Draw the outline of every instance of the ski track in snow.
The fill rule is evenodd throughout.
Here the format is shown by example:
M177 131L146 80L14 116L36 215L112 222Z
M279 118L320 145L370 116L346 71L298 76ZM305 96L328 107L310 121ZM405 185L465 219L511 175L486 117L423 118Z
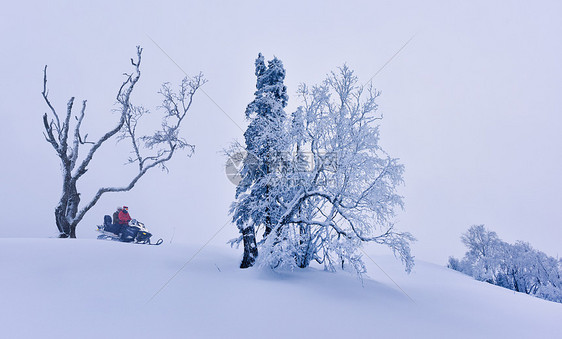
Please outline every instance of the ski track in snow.
M367 261L370 276L360 280L346 272L332 273L313 268L295 272L278 273L262 269L238 270L241 251L224 246L208 246L155 296L154 296L201 245L178 244L155 246L147 246L89 239L0 239L0 289L2 293L0 312L3 338L98 338L102 337L145 338L155 337L170 338L288 338L506 338L553 338L561 335L562 305L515 292L485 283L438 265L418 261L411 275L405 274L399 261L390 256L372 255L374 259L405 292L407 296L373 264Z

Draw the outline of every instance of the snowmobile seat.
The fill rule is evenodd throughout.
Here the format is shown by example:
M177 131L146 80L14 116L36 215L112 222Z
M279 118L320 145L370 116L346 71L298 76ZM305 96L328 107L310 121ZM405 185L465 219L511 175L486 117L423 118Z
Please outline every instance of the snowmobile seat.
M104 218L104 226L107 227L107 226L112 224L112 220L111 216L107 215L105 215Z
M112 223L112 219L109 215L105 215L104 218L104 231L113 233L117 235L121 232L121 225L119 224L114 224Z

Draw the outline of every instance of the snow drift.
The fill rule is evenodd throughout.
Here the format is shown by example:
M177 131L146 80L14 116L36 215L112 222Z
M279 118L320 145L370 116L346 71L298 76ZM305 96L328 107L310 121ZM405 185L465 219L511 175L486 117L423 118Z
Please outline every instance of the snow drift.
M290 273L278 273L253 268L246 270L238 269L241 252L224 246L205 248L188 262L201 246L165 243L161 246L143 246L114 242L80 239L0 239L0 268L2 272L0 314L3 338L98 338L104 336L134 338L162 337L168 338L218 337L293 338L373 338L440 338L511 337L522 338L555 337L561 334L562 305L535 298L481 282L441 266L418 261L411 275L405 274L399 261L390 256L370 255L387 274L390 279L371 261L366 260L371 277L360 280L346 273L330 273L312 268ZM243 323L249 319L253 324L251 334L243 330Z

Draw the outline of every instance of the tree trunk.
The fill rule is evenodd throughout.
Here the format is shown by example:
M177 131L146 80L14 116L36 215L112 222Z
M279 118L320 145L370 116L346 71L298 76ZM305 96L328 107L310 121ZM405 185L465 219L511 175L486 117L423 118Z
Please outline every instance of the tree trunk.
M311 260L310 255L310 243L311 241L310 226L306 225L299 225L300 238L299 241L299 250L295 258L297 266L300 268L305 268L309 266Z
M263 237L265 239L270 234L272 230L270 210L269 207L266 207L265 212L265 229ZM269 185L266 186L265 200L269 201ZM269 174L269 164L266 168L266 173Z
M264 225L265 223L265 230L263 236L264 240L270 234L272 230L271 223L271 219L269 209L269 207L266 207L265 212L266 215Z
M56 224L60 234L59 233L59 238L68 238L70 235L70 225L67 220L65 210L66 212L66 204L65 202L62 198L55 210L55 218Z
M76 238L76 226L77 224L74 219L76 216L80 199L79 194L76 189L76 185L71 183L70 179L66 179L63 188L63 195L55 210L55 218L57 227L60 233L59 238Z
M254 265L256 259L258 255L258 250L255 235L255 231L253 226L249 226L241 230L242 231L244 248L244 252L243 259L241 263L240 268L248 268Z

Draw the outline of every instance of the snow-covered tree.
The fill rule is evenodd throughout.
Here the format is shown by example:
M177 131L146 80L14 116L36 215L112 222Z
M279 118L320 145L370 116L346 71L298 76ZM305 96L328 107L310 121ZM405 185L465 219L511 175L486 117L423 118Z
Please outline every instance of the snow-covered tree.
M160 108L163 112L163 120L160 128L155 131L153 135L139 135L137 127L141 119L148 111L141 106L136 106L131 103L131 95L141 75L140 71L142 48L137 47L136 60L131 59L133 71L125 76L125 80L119 87L116 98L118 107L119 119L95 141L88 141L82 130L82 123L86 114L86 100L84 100L78 113L73 112L75 98L73 97L68 101L65 114L59 114L48 97L47 80L47 67L45 65L42 96L50 111L43 115L43 120L46 140L52 145L61 162L62 178L62 193L61 198L55 209L56 224L62 238L75 238L77 226L84 216L99 200L103 194L110 192L122 192L131 190L140 178L153 168L159 167L165 169L165 165L179 149L187 149L189 156L195 148L179 135L181 124L191 106L195 92L206 82L201 74L190 79L185 77L180 86L178 92L173 91L168 83L163 85L160 94L164 97ZM80 206L81 198L77 185L80 179L87 173L89 164L102 145L113 137L131 142L131 156L127 162L137 165L138 171L125 185L118 187L101 187L86 204ZM79 153L85 148L83 156Z
M241 172L242 178L236 189L235 201L231 208L233 220L239 228L244 246L244 256L240 268L246 268L253 265L258 254L258 250L256 242L256 233L260 228L264 228L264 237L268 236L272 229L273 225L277 223L280 215L279 205L273 192L277 170L278 161L286 151L288 146L285 139L287 118L284 109L287 105L288 97L286 88L284 84L285 70L281 61L277 58L269 61L267 67L261 52L255 62L255 74L257 78L255 98L246 108L246 117L250 122L245 134L245 149L249 156L245 158Z
M383 118L377 113L376 91L359 85L357 78L346 65L331 74L322 84L311 88L303 84L298 91L302 104L289 118L283 111L288 99L283 81L285 72L280 61L275 59L265 66L261 53L256 61L257 90L254 101L248 105L246 113L250 123L245 135L245 149L247 154L241 174L243 178L236 190L236 200L231 207L234 221L242 234L234 243L244 242L244 256L240 267L251 267L256 259L263 265L275 268L304 268L314 261L324 265L325 269L334 270L339 267L363 273L365 269L359 249L364 242L372 242L387 245L400 257L409 272L414 264L408 244L415 239L408 233L395 231L393 221L396 209L403 206L402 198L397 192L397 187L402 183L404 167L380 147L378 122ZM241 152L242 145L235 145L226 153L232 156ZM256 231L264 228L263 236L259 239Z
M366 271L358 250L364 242L371 242L388 245L402 260L409 272L413 265L413 258L410 253L409 242L415 239L408 233L397 232L394 228L393 219L396 208L403 207L403 200L396 190L403 180L404 167L396 159L389 156L379 145L379 130L378 123L382 117L378 114L375 100L378 94L372 87L366 88L358 84L358 79L346 65L336 72L332 72L322 84L311 87L302 84L298 92L303 104L292 116L290 131L287 135L293 157L284 157L282 169L276 179L275 196L282 212L274 225L273 235L264 240L260 256L260 263L274 267L306 267L312 260L322 264L327 269L350 268L360 273ZM287 165L286 158L292 159Z
M469 249L465 256L473 263L470 266L471 274L479 280L491 282L495 281L496 275L495 267L497 266L496 257L496 252L500 250L502 246L500 241L496 233L485 229L483 225L474 225L464 234L460 237L462 241Z
M477 280L484 281L516 291L537 296L551 301L562 302L562 282L561 278L562 266L560 260L548 256L543 252L533 249L528 243L519 241L514 244L507 243L499 239L496 233L485 229L483 225L470 227L466 233L462 235L461 239L468 249L463 259L460 260L450 257L448 267L472 276Z

